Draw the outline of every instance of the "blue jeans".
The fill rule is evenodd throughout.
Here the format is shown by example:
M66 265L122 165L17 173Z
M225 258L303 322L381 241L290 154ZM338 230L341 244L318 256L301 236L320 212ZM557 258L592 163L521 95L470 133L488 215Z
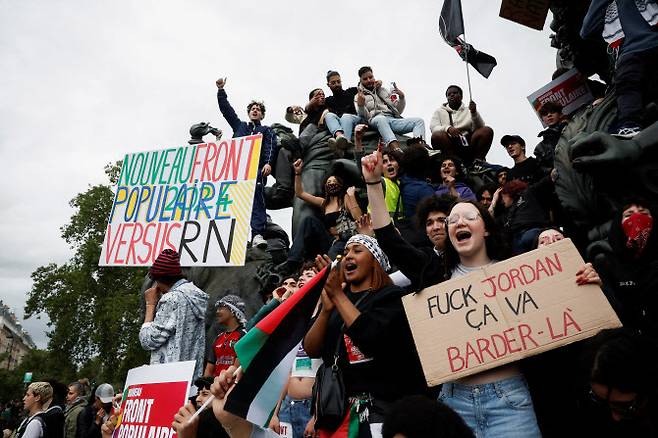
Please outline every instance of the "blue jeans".
M261 170L259 167L254 194L251 219L250 224L252 232L252 237L258 234L262 234L266 228L267 219L265 201L264 192L264 188L266 184L266 177L262 177Z
M536 249L534 246L535 241L542 230L539 228L532 228L518 233L513 236L512 245L512 251L513 255L518 255Z
M343 131L343 133L348 140L351 140L354 132L355 125L364 120L361 117L353 114L346 113L339 117L335 114L330 112L325 115L325 122L327 127L333 136L338 131Z
M294 438L303 438L305 428L311 417L310 415L311 399L295 400L286 395L286 396L282 402L279 413L279 418L280 422L284 422L292 424Z
M536 418L530 393L524 376L518 376L501 380L493 383L477 385L464 385L456 383L447 383L443 385L439 400L457 412L474 432L477 438L526 438L541 437Z
M397 140L395 134L405 134L413 131L413 137L425 137L425 126L424 121L420 118L413 117L411 118L397 118L386 116L381 114L374 117L370 120L370 125L375 126L378 130L386 145L393 141Z

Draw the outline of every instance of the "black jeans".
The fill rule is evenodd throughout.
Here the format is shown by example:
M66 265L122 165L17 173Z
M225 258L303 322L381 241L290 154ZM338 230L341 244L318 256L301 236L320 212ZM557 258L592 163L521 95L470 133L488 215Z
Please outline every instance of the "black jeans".
M302 262L307 259L311 259L320 254L325 254L331 246L334 239L327 231L323 222L317 216L309 215L302 220L295 234L291 248L288 254L288 260L298 262Z
M648 102L644 102L643 98L649 82L655 80L654 75L658 68L658 47L644 51L623 55L618 62L615 73L615 79L617 106L617 119L619 127L640 126L642 121L644 107Z

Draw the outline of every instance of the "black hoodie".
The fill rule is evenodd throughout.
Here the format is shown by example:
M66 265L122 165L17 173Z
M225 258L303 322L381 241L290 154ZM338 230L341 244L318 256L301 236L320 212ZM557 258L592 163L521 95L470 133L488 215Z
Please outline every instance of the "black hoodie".
M609 255L597 265L605 285L614 295L620 306L620 319L624 325L634 328L654 337L658 336L658 230L653 229L649 237L646 247L639 257L635 257L634 253L626 247L627 238L621 224L622 211L618 211L613 219L608 240L614 252ZM650 211L657 211L654 207Z

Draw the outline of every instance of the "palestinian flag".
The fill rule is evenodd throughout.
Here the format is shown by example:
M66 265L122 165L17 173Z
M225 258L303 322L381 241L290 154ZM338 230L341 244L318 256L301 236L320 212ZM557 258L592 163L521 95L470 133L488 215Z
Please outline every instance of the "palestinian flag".
M326 267L298 291L285 301L259 322L235 344L235 350L243 372L243 377L228 396L225 405L225 410L262 427L267 427L273 410L288 379L300 343L307 331L309 323L322 291L330 268Z

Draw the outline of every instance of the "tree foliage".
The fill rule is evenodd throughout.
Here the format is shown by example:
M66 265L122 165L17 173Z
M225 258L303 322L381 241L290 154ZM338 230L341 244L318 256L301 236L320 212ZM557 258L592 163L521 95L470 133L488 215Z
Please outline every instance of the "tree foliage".
M100 380L122 382L128 369L147 362L147 355L141 348L137 337L141 319L139 292L146 272L143 268L98 267L98 263L104 235L114 196L109 185L96 185L79 194L69 203L75 211L69 223L61 228L62 236L75 252L72 259L61 265L52 263L38 268L32 273L33 287L29 293L25 311L27 317L44 311L51 318L48 348L50 355L66 358L77 366L83 365L91 371L91 365ZM111 183L117 181L119 164L106 167L105 171Z

